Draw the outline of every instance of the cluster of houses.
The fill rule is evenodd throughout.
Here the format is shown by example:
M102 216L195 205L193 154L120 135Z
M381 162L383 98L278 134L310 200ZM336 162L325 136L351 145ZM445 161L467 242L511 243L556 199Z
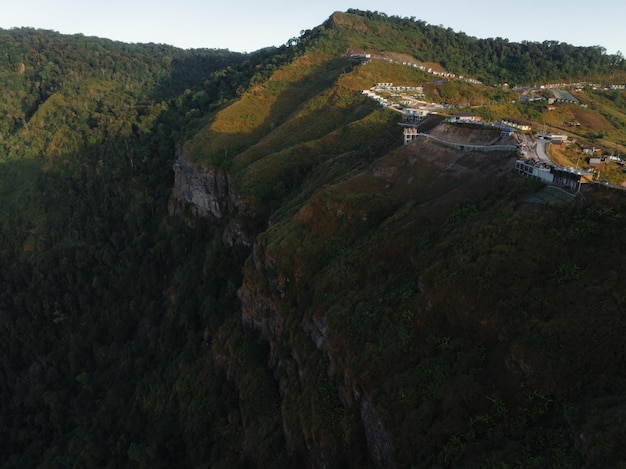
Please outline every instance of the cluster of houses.
M362 90L362 94L366 95L369 98L374 100L383 106L389 106L393 104L393 102L378 94L374 89L369 89L371 90Z
M447 122L456 124L461 123L479 123L486 125L496 126L502 128L506 134L505 137L516 131L532 131L532 123L512 118L504 118L496 122L487 122L483 123L481 117L471 113L456 113L447 118Z
M376 83L372 89L376 91L401 92L411 92L417 95L424 96L424 90L422 86L394 86L394 84L390 82L382 82L380 83Z
M622 84L612 84L608 85L608 84L603 85L598 83L583 83L578 87L577 86L576 91L582 91L586 87L587 87L593 90L602 90L606 91L615 90L622 90L626 89L626 85Z
M589 159L589 163L591 166L603 164L609 162L614 162L624 166L625 162L619 157L614 155L608 155L596 156L595 153L600 150L591 145L587 145L583 147L583 152L589 155L591 155Z
M386 59L387 61L419 69L435 76L439 76L445 78L457 79L473 84L482 84L482 82L476 79L459 75L457 78L457 75L453 73L445 71L437 71L429 67L425 67L424 65L419 65L414 63L408 62L402 62L394 61L391 59Z
M390 82L377 83L368 90L363 90L362 93L378 102L383 106L393 106L398 112L402 112L403 142L406 145L420 136L416 126L429 115L444 109L445 105L424 102L417 99L424 96L422 86L397 86ZM593 170L587 172L524 159L517 162L516 171L524 176L537 178L549 184L564 186L576 190L580 190L580 184L592 180L593 176ZM483 122L481 116L471 113L455 113L446 118L447 122L455 124L477 124L501 128L502 137L507 137L516 132L532 132L532 123L514 118L507 117L495 122ZM589 165L596 166L614 160L620 164L626 164L619 157L605 155L601 156L596 155L602 150L592 145L585 145L582 149L583 153L589 155ZM568 141L568 136L564 134L546 133L538 135L554 144L558 145ZM551 88L561 102L574 102L575 98L570 93L560 89Z
M564 88L572 88L578 91L587 86L593 89L620 90L626 89L626 85L622 84L614 84L603 87L597 84L582 82L574 83L556 83L516 89L523 95L521 99L531 101L546 98L540 97L533 97L525 95L524 91L546 90L550 90L553 96L548 99L549 105L558 102L580 104L579 100ZM483 84L479 80L445 71L438 71L424 65L406 61L398 61L388 57L380 56L362 52L349 51L346 55L347 58L358 60L363 64L368 64L372 59L382 60L393 63L418 69L427 73L444 78L455 79L461 80L473 84ZM508 87L508 83L499 86Z
M512 118L503 118L500 122L505 126L515 130L522 131L532 131L532 124L529 122L516 119Z
M597 155L602 152L602 148L598 147L593 144L584 144L582 147L582 152L589 157L589 164L593 166L609 162L615 162L621 165L626 164L619 156L605 154ZM558 145L568 141L568 136L564 134L549 133L542 136L551 141L552 144Z
M362 94L376 101L383 106L396 106L400 105L407 106L415 106L420 102L419 99L424 97L424 90L422 86L396 86L392 83L376 83L373 87L367 90L362 90Z
M452 73L444 71L437 71L433 69L422 64L418 64L410 62L402 61L397 61L390 58L378 57L381 59L391 63L412 67L433 75L448 78L456 78L456 75Z
M435 76L439 76L444 78L457 79L474 84L482 84L482 82L476 79L460 75L458 78L456 74L445 71L439 71L435 70L431 67L427 67L423 64L419 64L406 61L397 61L391 58L362 52L356 52L351 50L346 54L346 58L357 60L364 64L369 63L372 59L383 60L392 63L415 68Z

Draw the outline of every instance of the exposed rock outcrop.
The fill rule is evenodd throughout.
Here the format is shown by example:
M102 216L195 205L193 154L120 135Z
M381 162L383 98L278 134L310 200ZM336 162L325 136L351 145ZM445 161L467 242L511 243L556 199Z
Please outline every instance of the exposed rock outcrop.
M170 205L170 214L180 214L185 206L191 207L192 213L196 216L213 219L223 224L222 238L225 244L229 246L239 245L248 248L252 246L252 239L244 230L239 220L231 215L238 213L251 213L255 212L243 204L232 189L232 183L230 175L222 169L208 167L191 162L183 149L179 147L177 151L177 157L173 167L175 174L172 203Z
M385 431L382 423L369 403L367 399L361 398L361 417L365 431L366 438L371 460L377 468L391 468L396 467L394 460L394 450L389 437Z
M174 198L181 202L190 204L197 215L203 217L211 216L221 220L227 214L232 211L235 205L235 197L231 190L230 176L224 171L216 168L210 168L190 162L183 149L178 148L177 159L173 166L175 176L173 194Z

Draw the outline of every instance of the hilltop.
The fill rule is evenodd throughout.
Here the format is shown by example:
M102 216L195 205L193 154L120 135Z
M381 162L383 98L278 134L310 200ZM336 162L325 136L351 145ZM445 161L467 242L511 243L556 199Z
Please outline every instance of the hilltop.
M0 119L0 192L4 216L0 221L0 317L1 321L0 430L2 467L427 467L618 467L625 464L626 354L624 347L624 193L594 183L559 204L550 204L542 181L516 175L517 141L533 141L537 132L568 135L567 143L547 145L551 158L563 165L592 164L583 146L591 144L616 155L626 151L625 61L600 50L550 42L517 44L501 40L480 40L417 20L351 10L333 13L327 20L284 45L247 55L212 50L186 51L159 45L134 45L36 30L0 31L5 102ZM532 129L504 136L502 128L447 120L455 114L470 115L484 123L517 120L532 123ZM410 124L420 136L404 145L405 110L423 106L436 112ZM617 184L624 179L618 161L608 160L597 170ZM380 82L409 90L381 91ZM481 147L506 143L491 152Z

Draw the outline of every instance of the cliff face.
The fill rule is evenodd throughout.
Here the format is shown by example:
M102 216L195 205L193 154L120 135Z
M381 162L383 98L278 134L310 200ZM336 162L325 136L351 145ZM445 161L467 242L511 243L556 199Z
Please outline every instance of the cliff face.
M265 390L275 388L277 396L268 391L265 402L276 400L276 412L257 428L273 428L272 435L282 440L287 454L300 456L313 467L341 466L346 461L357 467L395 467L405 464L407 451L399 424L395 421L396 399L388 399L385 389L399 376L408 375L412 365L389 357L416 354L412 339L421 333L417 325L428 320L428 298L416 287L418 280L404 233L404 224L414 217L403 214L396 219L398 233L383 222L392 219L402 200L449 193L459 178L482 178L475 167L486 164L482 157L460 156L449 149L436 147L427 143L420 144L430 157L436 151L438 158L416 157L418 149L403 149L378 162L373 168L313 196L290 217L276 217L275 222L257 237L243 269L243 280L238 292L241 311L237 321L245 331L266 347L259 358L272 383L258 386L259 362L249 363L239 356L231 332L220 334L213 344L213 355L236 385L242 402ZM193 204L198 214L222 221L225 228L223 238L228 239L234 213L243 211L226 174L193 165L181 153L175 166L177 199ZM402 395L409 390L393 391L402 399L403 412L415 411L410 400ZM241 421L251 422L260 417L243 405ZM371 275L381 279L365 290L358 286L371 282ZM506 166L506 161L489 161L490 166ZM441 201L437 212L445 211L445 202ZM444 168L448 177L436 179ZM404 460L397 450L404 447ZM371 264L367 259L383 259ZM252 447L243 450L254 452Z
M306 312L303 316L293 301L295 283L294 273L278 266L274 254L266 251L265 244L274 242L274 235L262 234L253 242L245 234L236 220L239 213L251 211L234 193L229 175L224 170L208 168L191 162L183 150L179 150L174 168L175 175L171 212L180 214L183 204L189 204L194 215L211 219L222 232L222 239L229 245L237 244L251 247L250 256L243 270L243 283L240 288L241 315L238 320L245 330L254 334L259 341L268 345L267 372L274 374L279 392L280 411L268 420L276 419L277 438L283 438L288 455L300 455L314 467L324 467L341 464L345 460L358 461L360 466L393 467L393 449L390 439L370 400L343 365L345 358L332 344L335 335L323 315ZM225 342L232 339L214 341L213 350L215 359L237 386L241 399L245 399L252 386L252 376L260 372L251 367L238 364L237 353ZM348 451L340 442L349 440L353 446ZM245 418L257 418L248 415L244 407ZM336 213L334 209L329 212L334 219ZM243 450L255 451L252 446ZM334 438L341 433L341 441ZM254 433L254 427L245 430Z
M170 206L170 214L181 214L184 206L191 207L193 215L205 218L211 218L223 226L222 240L229 246L238 245L248 248L252 245L252 241L239 222L231 215L249 211L233 192L230 175L222 169L210 168L191 162L184 151L179 148L177 152L177 158L173 166L175 174L174 184Z
M584 446L586 439L573 444L567 433L584 435L604 431L593 425L585 427L564 412L571 405L569 398L595 382L586 371L600 362L615 377L622 371L609 353L589 351L589 358L580 356L578 340L590 331L601 342L621 319L625 299L611 291L613 317L597 322L588 312L594 305L568 302L587 280L581 277L584 268L594 277L593 264L584 264L586 244L576 244L576 249L538 250L539 245L559 246L562 233L578 238L580 231L569 219L586 220L595 231L623 222L606 211L573 208L569 218L549 208L528 207L523 198L537 190L533 182L512 177L513 154L462 152L424 140L397 149L350 177L321 187L292 210L275 211L271 223L256 236L240 273L238 313L219 327L211 343L213 357L233 384L239 413L230 417L235 433L244 435L238 450L246 456L263 454L268 464L278 451L290 467L439 467L483 465L486 450L495 458L532 466L522 450L529 434L537 434L537 454L549 461L564 459L571 468L582 465L573 445ZM254 211L236 196L225 173L193 166L180 154L176 165L177 199L193 204L198 214L220 221L224 240L238 239L233 218ZM499 452L514 441L513 456ZM612 267L617 292L620 266ZM563 448L567 453L551 453L553 447ZM599 451L587 459L601 458Z
M211 217L221 220L235 207L235 198L230 189L231 185L229 176L224 170L209 168L190 162L183 149L179 149L176 161L173 166L175 174L173 193L174 198L181 202L190 204L197 215L203 217Z
M244 271L244 280L239 292L241 304L241 319L244 327L257 332L262 341L269 345L268 365L277 379L281 398L279 419L283 435L289 454L304 454L312 467L335 467L349 461L357 467L396 468L394 449L384 421L377 415L370 398L345 366L347 359L333 342L340 340L337 333L330 328L325 314L312 314L298 306L299 300L293 292L301 287L293 274L282 269L274 256L264 247L269 238L264 233L256 241ZM349 440L351 447L341 444ZM246 378L239 377L236 381L243 382Z

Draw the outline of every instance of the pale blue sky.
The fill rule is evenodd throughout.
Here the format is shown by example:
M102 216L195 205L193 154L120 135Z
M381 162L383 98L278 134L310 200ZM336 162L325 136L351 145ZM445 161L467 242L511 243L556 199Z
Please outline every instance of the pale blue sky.
M310 29L322 23L335 11L345 11L350 8L383 12L387 14L420 19L434 25L442 25L478 38L501 37L517 42L524 40L534 41L555 40L580 46L599 45L607 49L607 53L626 52L626 3L618 0L598 4L585 0L549 1L529 0L518 2L483 0L452 0L397 2L368 0L336 1L321 0L301 1L268 0L264 2L247 0L230 1L203 0L102 0L98 1L74 0L23 0L7 2L0 11L0 28L27 26L54 30L63 33L79 33L129 42L147 42L164 43L184 48L227 48L233 51L250 52L266 46L278 46L299 35L301 30Z

